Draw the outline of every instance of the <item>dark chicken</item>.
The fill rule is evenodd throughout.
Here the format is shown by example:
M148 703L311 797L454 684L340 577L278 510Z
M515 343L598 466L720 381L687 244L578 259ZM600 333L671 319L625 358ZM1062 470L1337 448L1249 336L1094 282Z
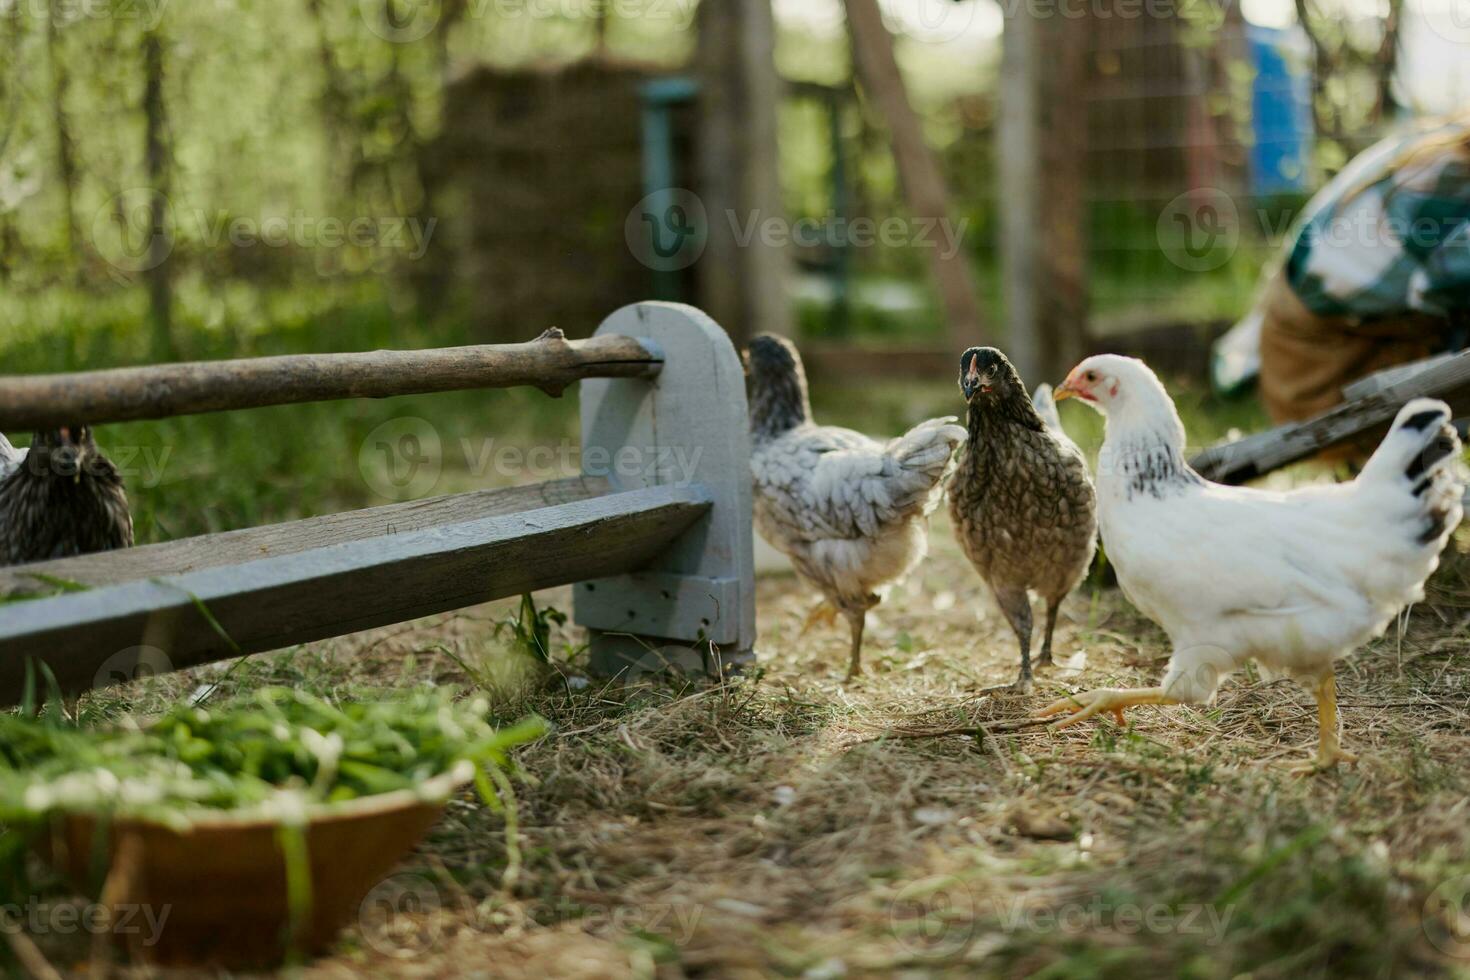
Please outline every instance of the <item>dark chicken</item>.
M133 529L122 478L114 464L100 451L88 426L76 425L36 434L27 453L17 453L6 443L0 450L0 565L20 564L132 546Z
M1032 683L1031 645L1033 628L1030 592L1034 591L1046 602L1046 619L1039 665L1051 665L1053 633L1061 600L1083 579L1095 551L1097 512L1095 493L1081 452L1059 428L1044 421L1008 358L994 348L971 348L962 355L959 384L968 404L967 420L968 438L948 487L951 516L962 548L992 592L1018 638L1022 661L1014 689L1024 693Z

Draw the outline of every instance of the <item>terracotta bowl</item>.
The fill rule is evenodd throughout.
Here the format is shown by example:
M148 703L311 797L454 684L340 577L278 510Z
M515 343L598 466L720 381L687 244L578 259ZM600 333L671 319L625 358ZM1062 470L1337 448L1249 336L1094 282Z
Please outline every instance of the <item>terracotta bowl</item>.
M279 818L242 812L202 814L185 833L152 822L120 819L110 823L104 843L97 840L97 822L91 817L68 815L57 819L42 851L49 862L112 911L117 938L135 959L166 966L267 967L281 963L288 954L289 917L285 859L279 843ZM309 917L293 945L297 953L314 954L329 948L343 926L357 917L364 897L384 878L439 817L449 796L473 777L473 768L466 763L412 791L401 791L312 808L306 831L312 898ZM140 911L145 908L161 926L155 938ZM139 928L121 929L124 914Z

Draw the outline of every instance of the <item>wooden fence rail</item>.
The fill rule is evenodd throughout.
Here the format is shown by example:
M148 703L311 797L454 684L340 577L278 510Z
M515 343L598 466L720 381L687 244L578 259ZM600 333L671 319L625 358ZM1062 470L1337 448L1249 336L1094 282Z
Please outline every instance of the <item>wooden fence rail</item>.
M556 392L573 380L585 379L581 397L584 471L591 457L636 463L525 487L489 489L0 570L0 594L18 600L0 604L0 705L19 701L30 661L47 664L67 694L236 656L365 630L541 588L573 584L574 620L589 631L593 669L607 674L678 667L712 670L750 659L755 636L747 406L741 364L726 334L699 310L670 303L643 303L613 313L591 340L570 342L551 332L528 344L448 350L261 359L25 379L0 381L0 425L14 427L145 418L311 400L525 383Z
M62 374L0 377L0 430L34 430L78 423L100 424L315 401L362 397L375 398L489 387L534 386L558 396L568 384L588 378L655 378L662 366L662 354L652 345L633 337L608 335L570 342L554 327L532 342L510 345L486 345L429 350L291 355L208 362L196 362Z

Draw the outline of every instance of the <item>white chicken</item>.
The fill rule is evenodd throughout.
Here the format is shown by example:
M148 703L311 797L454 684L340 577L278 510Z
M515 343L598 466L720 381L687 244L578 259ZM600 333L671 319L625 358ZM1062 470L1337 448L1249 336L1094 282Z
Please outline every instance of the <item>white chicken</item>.
M1137 359L1101 354L1080 362L1056 393L1058 398L1077 397L1106 416L1106 437L1097 468L1100 530L1106 552L1127 598L1167 631L1174 649L1161 686L1136 689L1100 689L1058 701L1038 713L1066 726L1106 710L1122 723L1124 707L1147 704L1207 703L1228 674L1253 658L1268 674L1289 676L1310 687L1318 704L1319 740L1316 759L1298 769L1326 768L1355 758L1340 746L1333 663L1383 631L1403 607L1424 597L1423 586L1462 515L1463 471L1448 405L1420 398L1403 406L1386 437L1354 481L1279 492L1210 484L1188 467L1183 454L1185 431L1172 401L1154 372Z
M825 613L830 620L840 611L848 620L852 634L848 678L861 673L861 650L867 610L921 561L927 552L927 519L941 500L943 482L956 447L966 439L966 430L951 417L931 419L886 444L849 429L816 425L812 420L806 380L798 353L788 340L767 335L752 340L747 355L750 388L755 525L764 538L789 557L800 576L823 593L825 600L807 619L808 627Z

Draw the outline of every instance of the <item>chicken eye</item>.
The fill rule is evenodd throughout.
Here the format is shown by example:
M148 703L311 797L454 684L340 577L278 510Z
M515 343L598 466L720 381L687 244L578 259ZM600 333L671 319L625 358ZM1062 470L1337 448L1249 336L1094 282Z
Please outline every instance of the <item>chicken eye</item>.
M1096 382L1097 378L1095 371L1089 371L1084 374L1084 380L1090 383Z

